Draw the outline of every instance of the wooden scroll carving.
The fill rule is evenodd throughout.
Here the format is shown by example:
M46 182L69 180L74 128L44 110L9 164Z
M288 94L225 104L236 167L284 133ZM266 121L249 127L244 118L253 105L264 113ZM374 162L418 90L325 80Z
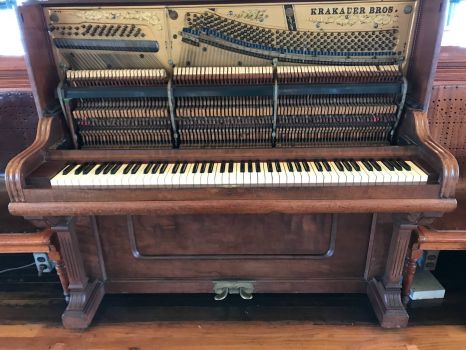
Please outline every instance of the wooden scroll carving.
M455 198L455 191L459 176L459 169L457 161L453 155L445 148L436 142L430 135L428 120L425 112L409 110L406 115L399 129L398 137L400 143L415 144L419 146L421 155L424 159L434 160L431 164L435 167L435 171L441 175L440 181L441 183L440 198Z
M35 141L27 148L22 152L13 158L8 164L5 171L5 178L6 186L11 202L24 202L25 199L23 190L25 186L25 177L32 171L45 161L47 149L62 136L61 124L58 118L50 117L44 117L39 119Z

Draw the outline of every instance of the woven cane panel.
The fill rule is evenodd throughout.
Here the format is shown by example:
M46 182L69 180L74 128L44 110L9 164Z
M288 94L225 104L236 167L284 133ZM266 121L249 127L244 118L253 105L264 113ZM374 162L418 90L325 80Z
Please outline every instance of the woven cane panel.
M37 124L37 116L32 93L28 92L6 92L0 94L0 173L4 173L5 168L9 160L32 143L35 137L35 132Z
M434 139L449 149L458 160L460 168L460 174L462 181L466 180L466 84L464 85L442 85L434 86L432 98L428 114L429 116L430 130Z

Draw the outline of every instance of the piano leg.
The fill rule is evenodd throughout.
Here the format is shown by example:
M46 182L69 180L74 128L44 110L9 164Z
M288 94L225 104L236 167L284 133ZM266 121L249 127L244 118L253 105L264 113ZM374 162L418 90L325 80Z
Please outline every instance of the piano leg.
M396 216L394 219L394 226L384 275L381 280L373 279L369 283L367 292L371 303L378 319L382 327L387 328L398 328L407 326L409 317L403 305L401 298L401 280L405 262L405 258L407 253L412 231L417 228L417 218L414 216Z
M66 220L52 227L52 231L56 232L69 279L69 303L62 317L63 324L66 328L79 329L87 328L91 322L105 293L103 282L98 280L90 282L86 274L84 267L83 262L74 228L74 218L67 218Z

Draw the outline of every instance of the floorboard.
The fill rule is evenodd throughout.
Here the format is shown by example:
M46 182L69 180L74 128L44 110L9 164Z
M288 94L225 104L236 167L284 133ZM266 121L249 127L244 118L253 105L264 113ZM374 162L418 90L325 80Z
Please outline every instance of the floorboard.
M198 350L246 350L317 350L321 349L330 350L346 349L351 350L462 350L466 349L466 326L426 326L412 327L401 330L384 330L375 326L325 326L313 325L303 322L154 322L150 323L130 323L110 325L98 325L85 332L65 330L59 327L51 327L43 324L11 325L0 326L0 349L49 349L53 350L94 349L115 349L138 350L148 349L181 350L189 349Z

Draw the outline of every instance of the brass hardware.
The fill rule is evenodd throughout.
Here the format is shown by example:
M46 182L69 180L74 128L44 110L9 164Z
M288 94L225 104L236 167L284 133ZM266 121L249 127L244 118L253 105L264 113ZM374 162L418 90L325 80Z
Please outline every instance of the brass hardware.
M239 294L242 299L249 300L253 298L254 287L252 281L214 281L214 292L215 294L214 299L218 301L223 300L230 294Z

